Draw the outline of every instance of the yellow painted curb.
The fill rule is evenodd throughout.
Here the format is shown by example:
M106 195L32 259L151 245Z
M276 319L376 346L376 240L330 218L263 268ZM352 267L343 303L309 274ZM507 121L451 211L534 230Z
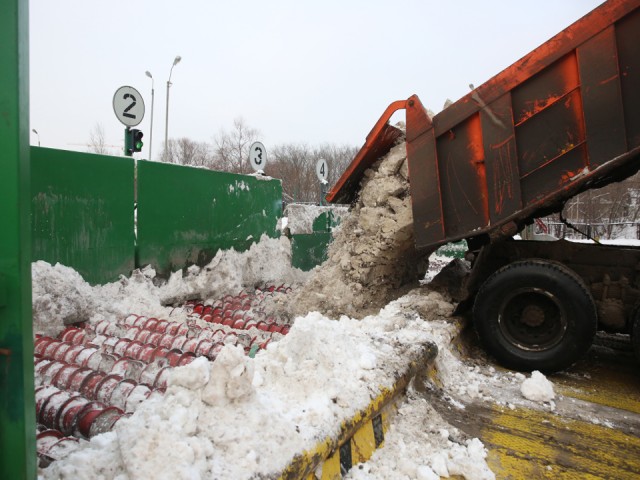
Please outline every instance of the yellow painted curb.
M378 394L367 407L359 411L350 419L342 423L339 434L334 437L328 437L316 445L312 450L303 452L295 457L280 475L280 480L311 479L333 480L339 479L355 464L367 461L376 449L383 445L384 437L389 425L389 414L394 407L396 400L404 395L405 389L413 377L419 372L423 372L437 355L437 347L433 344L426 344L413 360L408 361L406 370L398 374L397 379L390 388L381 387Z

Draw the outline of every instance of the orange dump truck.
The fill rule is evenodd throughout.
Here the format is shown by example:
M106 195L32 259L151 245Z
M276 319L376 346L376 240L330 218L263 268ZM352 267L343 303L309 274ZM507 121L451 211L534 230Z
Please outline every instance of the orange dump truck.
M369 134L364 146L327 196L330 202L349 203L356 197L362 174L404 136L406 140L416 248L427 254L446 243L465 239L472 268L466 280L467 300L461 304L473 308L474 325L485 348L502 363L515 369L553 371L569 367L590 347L597 330L630 334L636 351L640 355L640 249L564 242L516 241L511 237L536 219L561 210L568 199L581 192L627 178L640 169L640 0L610 0L596 9L431 119L417 96L391 104ZM398 109L406 109L406 133L387 123Z

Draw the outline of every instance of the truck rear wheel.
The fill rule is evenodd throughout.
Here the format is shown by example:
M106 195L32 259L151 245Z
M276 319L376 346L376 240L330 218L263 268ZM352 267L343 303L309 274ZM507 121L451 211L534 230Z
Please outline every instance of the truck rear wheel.
M569 367L590 348L597 329L597 316L595 304L586 286L579 276L562 264L535 259L511 263L501 268L487 279L476 296L473 311L475 329L485 349L506 367L518 370L553 372Z

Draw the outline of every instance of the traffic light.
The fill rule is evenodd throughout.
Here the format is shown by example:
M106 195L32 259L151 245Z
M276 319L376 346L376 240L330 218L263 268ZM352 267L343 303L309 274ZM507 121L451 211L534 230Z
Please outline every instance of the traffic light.
M131 130L132 138L133 152L141 152L142 150L143 144L142 140L143 136L143 132L137 129L133 129Z
M125 155L130 156L135 152L139 152L142 150L143 144L142 140L143 136L143 132L137 129L131 129L127 128L125 131Z

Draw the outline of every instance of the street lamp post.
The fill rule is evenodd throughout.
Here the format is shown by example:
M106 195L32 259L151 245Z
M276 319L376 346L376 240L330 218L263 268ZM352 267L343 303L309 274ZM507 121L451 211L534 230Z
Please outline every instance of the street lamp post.
M38 145L40 148L40 139L38 131L34 128L33 130L32 128L32 132L36 134L38 139Z
M152 88L151 93L152 97L151 106L151 114L150 129L149 152L149 160L152 160L152 150L153 128L153 123L154 101L154 80L151 73L147 70L145 73L152 81Z
M168 155L168 129L169 107L169 92L171 84L171 77L173 68L181 61L181 56L177 55L174 60L170 72L169 78L167 82L166 103L166 108L165 131L165 144L164 148L165 152L165 156Z

